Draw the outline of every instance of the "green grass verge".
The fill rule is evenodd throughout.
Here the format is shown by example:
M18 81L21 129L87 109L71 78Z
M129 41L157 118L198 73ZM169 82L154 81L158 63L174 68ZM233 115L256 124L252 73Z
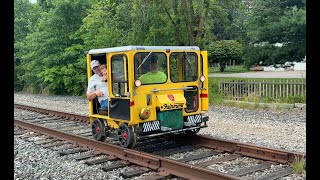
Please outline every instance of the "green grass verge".
M306 162L305 157L297 156L295 156L295 160L291 165L291 166L293 169L295 173L300 174L305 170L305 164Z

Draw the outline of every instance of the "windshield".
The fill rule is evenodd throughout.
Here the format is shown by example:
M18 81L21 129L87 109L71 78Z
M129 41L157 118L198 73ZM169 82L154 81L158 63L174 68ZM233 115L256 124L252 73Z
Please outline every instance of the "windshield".
M170 55L170 77L172 82L185 82L196 81L198 78L198 60L197 55L196 53L184 52L175 52Z
M167 57L165 53L159 52L140 52L135 54L134 58L135 68L134 66L135 72L135 80L140 79L143 85L146 84L158 84L165 83L167 80Z
M137 71L140 67L141 69L141 67L146 60L148 59L152 52L151 52L146 56L145 56L141 63L137 68Z

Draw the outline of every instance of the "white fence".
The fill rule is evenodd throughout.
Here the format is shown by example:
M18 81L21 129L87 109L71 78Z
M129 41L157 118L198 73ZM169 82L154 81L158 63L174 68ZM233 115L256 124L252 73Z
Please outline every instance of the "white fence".
M219 85L220 86L220 90L224 95L226 97L235 100L241 100L245 98L270 98L272 99L287 98L291 96L302 96L306 94L306 83L305 79L293 80L282 80L278 81L272 80L265 80L259 81L253 80L243 81L245 80L237 81L221 81Z

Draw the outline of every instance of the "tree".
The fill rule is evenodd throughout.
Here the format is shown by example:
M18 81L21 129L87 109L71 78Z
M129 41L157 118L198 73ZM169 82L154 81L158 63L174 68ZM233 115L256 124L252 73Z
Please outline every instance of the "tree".
M25 74L25 69L22 68L24 64L23 61L25 60L22 58L26 53L24 50L24 46L27 42L26 41L26 37L34 31L37 23L38 23L39 17L42 12L40 7L39 6L35 4L31 4L28 0L14 0L14 59L14 86L15 90L22 90L26 83L25 81L20 78ZM22 65L20 64L22 61Z
M232 40L220 40L222 41L218 41L212 42L209 46L208 44L209 58L209 63L211 64L214 62L218 62L220 66L220 71L223 72L226 66L226 63L230 60L234 60L238 62L241 61L241 57L243 49L242 45L236 41Z
M108 47L132 44L139 45L196 45L202 48L212 40L209 28L209 12L213 10L217 5L214 0L200 0L196 1L186 0L165 0L161 1L147 0L129 0L111 1L99 1L93 4L87 16L83 21L84 22L79 31L79 34L84 41L85 47L92 48Z
M260 0L252 1L251 5L251 10L248 15L246 23L251 44L260 49L274 49L274 51L270 52L268 56L269 61L265 64L281 63L288 61L302 61L305 55L306 37L306 17L305 0L295 0L291 1L283 0L272 0L268 1ZM275 43L280 43L284 46L277 48L273 48ZM257 53L264 52L262 51L257 51Z
M166 20L171 26L175 36L177 40L177 45L196 45L201 47L199 48L204 48L209 42L212 38L209 29L209 16L211 11L215 10L217 5L215 0L201 0L197 1L185 0L178 1L178 0L169 0L165 1L161 1L160 5L165 12Z
M261 22L248 19L255 16L252 10L246 8L245 2L256 2L251 0L242 1L232 0L165 0L161 1L151 0L78 0L70 2L66 0L40 0L31 5L27 0L15 0L15 57L20 59L20 63L15 63L16 70L15 82L25 88L31 87L39 92L44 88L53 93L69 93L75 95L81 94L86 84L86 64L83 52L90 49L129 45L195 45L210 52L215 45L214 40L237 40L237 42L248 42L245 36L247 31L250 36L250 42L261 42L253 40L258 37L254 27ZM225 49L220 55L229 57L225 59L210 59L211 63L215 60L220 62L223 69L226 59L241 60L237 55L239 43L234 42L229 44L223 41L227 48L221 45L220 49ZM304 6L297 6L298 10L287 12L288 16L284 16L282 21L292 21L293 25L303 12L299 10ZM288 48L287 51L279 51L279 57L284 59L286 54L290 54L290 57L296 57L294 48ZM289 45L292 41L283 41ZM236 49L227 49L230 45ZM245 23L251 26L248 30ZM296 17L287 19L285 17ZM234 55L229 55L232 51Z
M79 39L70 37L80 26L86 10L89 4L84 0L79 0L71 2L64 0L59 0L57 1L53 1L49 8L47 8L39 13L38 20L33 31L27 34L24 41L20 42L21 58L21 63L18 68L20 74L18 77L20 81L25 82L26 86L31 86L36 89L41 90L46 87L50 91L54 93L64 93L65 91L64 77L65 77L61 67L66 66L71 63L75 63L76 58L64 58L63 53L64 55L66 49L76 43L79 43ZM39 4L35 4L35 6L41 7ZM29 13L33 13L32 9Z
M210 20L212 21L212 26L211 24L210 29L214 36L216 40L231 40L244 41L244 42L247 40L246 35L246 26L245 28L244 23L246 16L246 10L245 5L242 1L236 0L219 0L215 10L211 12Z

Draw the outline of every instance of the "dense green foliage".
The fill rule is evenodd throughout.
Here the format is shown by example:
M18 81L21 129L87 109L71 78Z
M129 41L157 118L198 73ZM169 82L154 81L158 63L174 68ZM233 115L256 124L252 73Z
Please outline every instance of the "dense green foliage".
M252 1L252 8L249 12L246 22L246 26L248 30L248 34L249 42L246 49L244 59L248 61L247 65L252 64L257 64L261 62L266 65L278 64L288 61L292 62L295 61L299 62L304 58L306 51L306 15L305 0L269 0L267 1L261 0ZM283 47L276 47L275 43L281 43Z
M15 66L14 81L15 90L22 90L37 93L83 95L87 86L86 64L84 51L88 49L129 45L194 45L209 51L210 63L219 62L223 65L225 61L235 60L239 63L245 61L247 66L262 61L265 65L287 61L300 61L305 54L305 2L301 0L287 1L279 0L247 0L243 1L233 0L165 0L160 1L150 0L39 0L33 4L26 0L14 0L14 56ZM275 43L283 43L284 47L279 48L271 45ZM255 46L263 42L264 46Z

